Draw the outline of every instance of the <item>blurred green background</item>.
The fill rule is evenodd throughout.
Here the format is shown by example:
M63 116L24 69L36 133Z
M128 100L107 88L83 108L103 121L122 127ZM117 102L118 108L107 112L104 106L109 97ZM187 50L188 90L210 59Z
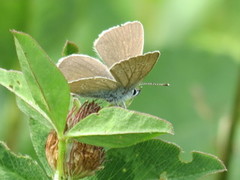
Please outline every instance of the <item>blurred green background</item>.
M113 0L12 0L0 0L0 68L20 70L16 54L13 39L9 29L14 29L28 33L34 37L55 62L61 57L61 51L66 40L72 41L79 45L81 53L96 57L93 48L93 42L102 31L116 25L135 20L141 21L145 30L145 43L144 52L160 50L162 54L158 63L144 82L165 82L170 83L171 87L146 86L130 107L135 110L152 114L163 118L174 124L175 136L164 136L163 138L181 146L185 152L181 157L186 160L192 159L189 154L192 150L196 150L214 154L221 158L223 156L223 152L232 114L238 79L238 69L240 57L240 0L234 0ZM15 151L35 156L30 140L26 118L17 108L14 95L1 86L0 91L0 139L6 142ZM240 131L237 131L235 139L233 159L228 169L229 179L233 180L240 179L239 167L240 163L240 146L239 142L240 136ZM209 180L216 176L208 176Z

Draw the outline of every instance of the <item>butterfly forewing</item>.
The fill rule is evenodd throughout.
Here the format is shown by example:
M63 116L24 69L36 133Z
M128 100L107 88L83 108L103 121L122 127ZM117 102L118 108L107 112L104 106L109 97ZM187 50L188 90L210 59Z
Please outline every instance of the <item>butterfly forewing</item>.
M117 82L122 83L120 84L124 87L132 87L138 84L151 70L157 61L158 58L160 54L159 50L154 52L148 53L140 56L129 58L131 59L125 60L124 60L114 65L113 66L110 70L110 71Z
M58 65L58 67L64 75L66 79L70 82L70 81L77 80L83 78L92 78L98 76L106 78L113 79L113 78L108 69L107 66L102 63L96 59L93 58L85 55L70 55L59 60Z
M144 37L143 27L141 23L137 21L133 21L135 22L130 22L126 23L121 26L117 26L105 31L100 34L98 39L95 41L94 46L95 49L98 54L106 64L109 68L110 67L117 62L128 59L131 57L134 57L142 54L143 49Z

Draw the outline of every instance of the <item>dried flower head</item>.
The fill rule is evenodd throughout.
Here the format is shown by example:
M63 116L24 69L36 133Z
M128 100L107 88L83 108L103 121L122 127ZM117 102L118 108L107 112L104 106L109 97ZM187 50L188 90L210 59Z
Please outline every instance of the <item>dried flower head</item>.
M98 170L102 168L104 157L104 149L101 147L86 144L78 142L78 141L74 139L67 143L66 151L64 163L64 170L65 176L74 178L81 178L92 175ZM71 129L74 125L87 116L93 113L97 113L100 109L100 106L94 102L85 102L78 110L75 106L71 109L67 117L67 121L65 131L66 132ZM53 131L49 133L46 144L46 155L48 162L53 169L56 169L57 164L58 152L58 141L57 132Z

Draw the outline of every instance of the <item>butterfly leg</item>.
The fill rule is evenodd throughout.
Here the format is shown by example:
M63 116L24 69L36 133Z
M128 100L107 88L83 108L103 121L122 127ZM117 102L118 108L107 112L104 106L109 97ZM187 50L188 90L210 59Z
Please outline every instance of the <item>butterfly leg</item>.
M126 109L127 107L124 101L122 101L118 103L118 107L119 106L123 108Z

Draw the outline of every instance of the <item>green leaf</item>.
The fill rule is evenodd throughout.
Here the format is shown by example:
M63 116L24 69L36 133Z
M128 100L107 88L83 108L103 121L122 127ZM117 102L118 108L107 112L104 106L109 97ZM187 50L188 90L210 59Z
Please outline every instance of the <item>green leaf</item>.
M101 171L99 171L94 177L84 178L87 180L93 179L100 180L110 179L119 180L144 180L149 179L156 180L160 179L175 180L194 180L206 175L221 172L226 171L226 169L222 162L215 156L200 152L192 152L192 162L183 162L179 159L179 155L181 151L179 147L174 144L156 139L137 144L137 145L125 148L113 149L107 151L106 155L105 168Z
M45 147L47 139L47 137L50 131L50 129L46 128L40 124L40 121L36 121L35 119L31 119L30 118L29 123L30 134L33 146L36 153L46 172L49 176L53 176L54 173L53 172L46 158L45 151Z
M45 150L46 140L49 133L52 128L52 126L46 126L46 124L43 125L42 123L44 122L44 117L36 111L32 111L34 110L25 103L25 102L18 98L17 99L17 104L20 109L27 114L31 114L32 116L30 117L33 117L29 119L29 127L30 135L34 149L47 174L50 176L54 175L53 174L52 170L47 161L45 154Z
M21 67L29 88L32 94L33 98L38 105L49 117L52 121L55 126L57 131L62 134L64 130L66 118L70 101L70 96L69 87L66 80L59 70L33 38L27 34L20 32L12 31L15 41L18 56Z
M31 159L31 158L27 156L17 155L12 153L6 146L3 142L0 142L0 177L3 179L16 179L23 180L30 179L28 180L37 179L42 179L44 180L49 179L41 168L37 163L37 162Z
M17 96L30 104L33 104L33 106L35 105L34 101L32 97L27 84L24 78L22 73L20 71L8 70L10 71L0 68L0 84L7 88L9 90L13 92Z
M14 71L12 70L8 71L0 68L0 84L4 86L10 90L10 91L14 92L17 97L17 104L21 111L23 112L34 119L29 121L31 134L31 135L35 134L33 135L35 136L31 136L34 148L48 175L51 176L52 174L51 170L46 160L45 153L44 148L45 150L46 137L44 140L44 135L46 135L53 127L51 123L51 122L46 115L35 103L32 97L27 84L22 73L18 71ZM14 179L12 175L10 179ZM39 131L42 130L43 132Z
M33 98L26 82L22 73L22 72L11 70L8 71L0 68L0 84L2 85L11 91L18 97L26 103L30 109L29 108L29 112L24 112L31 117L32 117L32 111L36 111L43 116L42 121L45 125L49 125L51 122L51 121L48 117L36 104ZM24 110L20 108L23 112ZM30 110L31 108L31 112Z
M73 42L67 40L65 44L63 49L62 56L67 56L72 54L76 54L79 53L79 49L77 45Z
M168 122L157 117L150 115L133 111L130 111L122 108L116 107L109 107L101 109L98 114L92 114L84 119L82 120L67 133L66 136L71 137L75 137L81 142L98 146L108 147L112 147L112 148L128 146L135 144L139 142L144 141L163 134L169 133L173 133L172 125Z

